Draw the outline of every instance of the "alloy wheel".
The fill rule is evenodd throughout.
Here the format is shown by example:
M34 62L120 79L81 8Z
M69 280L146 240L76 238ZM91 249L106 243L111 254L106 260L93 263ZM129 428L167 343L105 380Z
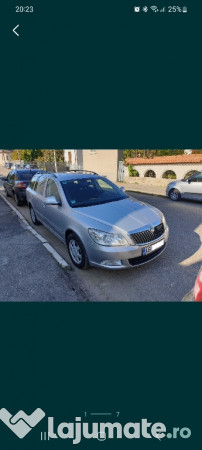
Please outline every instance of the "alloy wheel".
M73 239L72 238L69 242L69 249L71 256L73 260L76 264L81 264L82 260L82 254L81 249L78 243Z

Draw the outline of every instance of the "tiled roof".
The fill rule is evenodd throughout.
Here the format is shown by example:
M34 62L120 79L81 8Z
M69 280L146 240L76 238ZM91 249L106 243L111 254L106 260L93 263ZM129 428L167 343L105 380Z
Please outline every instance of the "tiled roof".
M202 154L189 154L191 155L186 155L166 156L162 156L151 158L152 159L146 158L127 158L126 160L126 164L128 165L130 164L135 165L139 165L166 164L179 164L186 163L184 164L193 163L202 163Z

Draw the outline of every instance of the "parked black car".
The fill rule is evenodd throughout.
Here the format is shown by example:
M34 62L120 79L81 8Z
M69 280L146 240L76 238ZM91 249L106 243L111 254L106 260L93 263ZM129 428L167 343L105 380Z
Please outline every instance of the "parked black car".
M25 201L26 203L26 190L32 178L37 172L40 173L44 173L44 171L42 170L38 170L19 169L15 170L11 170L6 178L3 179L4 181L3 185L5 190L6 196L10 196L14 197L17 206L21 206Z

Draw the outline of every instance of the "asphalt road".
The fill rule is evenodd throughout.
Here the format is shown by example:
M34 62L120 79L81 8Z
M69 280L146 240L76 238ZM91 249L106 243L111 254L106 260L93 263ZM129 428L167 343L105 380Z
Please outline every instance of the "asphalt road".
M67 269L62 269L43 246L41 242L34 237L26 228L16 215L4 201L0 198L0 302L16 302L20 301L31 302L41 301L46 302L60 301L65 302L74 302L78 301L78 296L82 302L86 300L83 290L79 288L78 279L75 280L75 275L70 273Z
M87 271L80 271L75 268L70 274L76 274L78 281L83 287L88 297L88 301L129 302L131 301L136 302L178 302L193 288L202 260L202 204L196 202L184 201L175 203L166 198L142 194L129 193L133 196L140 200L153 205L160 209L165 214L170 230L170 236L167 248L161 256L153 261L143 266L123 271L110 271L92 268ZM59 241L56 237L42 226L36 228L58 252L65 259L71 264L65 245ZM30 221L28 207L25 206L18 208L28 221ZM78 290L78 301L80 295ZM14 200L10 201L14 204Z

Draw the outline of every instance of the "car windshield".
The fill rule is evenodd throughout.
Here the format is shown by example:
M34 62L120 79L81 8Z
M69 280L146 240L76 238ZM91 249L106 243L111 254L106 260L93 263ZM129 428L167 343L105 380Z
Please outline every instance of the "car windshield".
M127 198L129 197L116 186L108 180L99 177L97 178L83 178L60 181L64 192L69 204L74 208L91 206L96 205L117 201Z

